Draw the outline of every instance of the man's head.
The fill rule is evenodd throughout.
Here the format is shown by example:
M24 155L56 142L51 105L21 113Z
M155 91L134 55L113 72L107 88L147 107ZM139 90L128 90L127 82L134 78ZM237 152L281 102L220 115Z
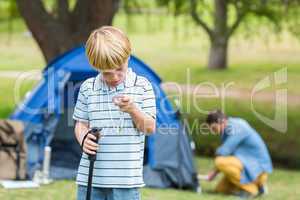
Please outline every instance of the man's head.
M220 134L223 133L224 130L227 124L227 116L219 110L214 110L209 113L207 117L206 122L209 126L210 130L214 133Z
M125 78L128 66L128 60L131 53L131 46L130 42L128 38L120 29L110 26L104 26L100 28L93 31L89 37L86 43L86 53L90 64L95 68L102 73L104 81L111 86L115 86L122 82Z

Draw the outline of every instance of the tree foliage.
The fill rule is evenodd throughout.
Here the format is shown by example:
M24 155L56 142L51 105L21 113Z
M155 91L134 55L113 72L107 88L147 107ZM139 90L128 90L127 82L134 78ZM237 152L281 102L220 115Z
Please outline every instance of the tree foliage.
M299 0L219 0L157 0L159 6L163 6L169 8L175 15L190 15L194 22L206 32L210 39L211 45L208 67L211 68L222 69L227 67L227 51L229 39L243 22L247 22L246 18L251 17L262 17L267 19L279 29L283 28L288 24L300 24L299 19L300 7ZM289 30L295 34L299 34L299 30L298 26L289 25Z
M85 42L91 31L103 25L111 25L113 18L119 7L119 0L43 0L15 0L16 4L20 13L25 21L27 26L40 47L47 62L50 61L58 55L68 50Z

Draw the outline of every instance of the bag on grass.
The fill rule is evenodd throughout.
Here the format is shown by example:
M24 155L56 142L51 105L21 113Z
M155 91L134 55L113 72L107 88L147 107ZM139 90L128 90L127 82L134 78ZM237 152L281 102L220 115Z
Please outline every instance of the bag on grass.
M0 120L0 179L17 180L21 180L26 178L26 145L23 134L24 127L22 122L10 120Z

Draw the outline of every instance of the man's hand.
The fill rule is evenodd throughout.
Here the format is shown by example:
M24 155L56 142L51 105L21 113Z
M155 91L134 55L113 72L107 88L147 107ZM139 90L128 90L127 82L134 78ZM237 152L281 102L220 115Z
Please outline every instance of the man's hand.
M211 172L210 171L207 175L203 175L199 174L198 177L198 179L201 180L209 181L209 182L214 180L214 179L218 174L219 172L215 170Z
M97 151L99 145L95 142L97 138L93 135L90 132L86 137L86 139L84 141L83 146L82 148L84 152L91 155L95 155Z
M210 171L212 172L208 173L207 177L207 181L213 181L215 179L219 172L217 170L213 170L215 171Z
M113 103L114 101L115 105L119 106L119 107L121 111L129 113L129 114L135 111L137 108L132 98L128 96L122 95L118 96L117 96L113 98Z

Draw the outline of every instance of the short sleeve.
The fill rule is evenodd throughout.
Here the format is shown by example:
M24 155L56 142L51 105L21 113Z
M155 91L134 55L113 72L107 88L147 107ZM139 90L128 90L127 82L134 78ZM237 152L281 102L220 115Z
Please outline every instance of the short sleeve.
M223 156L228 156L233 154L234 152L238 147L249 135L247 131L242 131L241 127L240 127L237 125L232 124L228 124L225 130L227 137L225 141L222 144L216 151L216 155Z
M154 91L152 86L150 82L148 80L145 84L143 97L142 98L142 111L147 114L156 119L156 104Z
M74 120L80 121L87 122L89 121L88 114L88 107L86 95L84 94L87 90L88 89L84 89L83 84L82 84L79 91L78 96L74 110L73 117Z

